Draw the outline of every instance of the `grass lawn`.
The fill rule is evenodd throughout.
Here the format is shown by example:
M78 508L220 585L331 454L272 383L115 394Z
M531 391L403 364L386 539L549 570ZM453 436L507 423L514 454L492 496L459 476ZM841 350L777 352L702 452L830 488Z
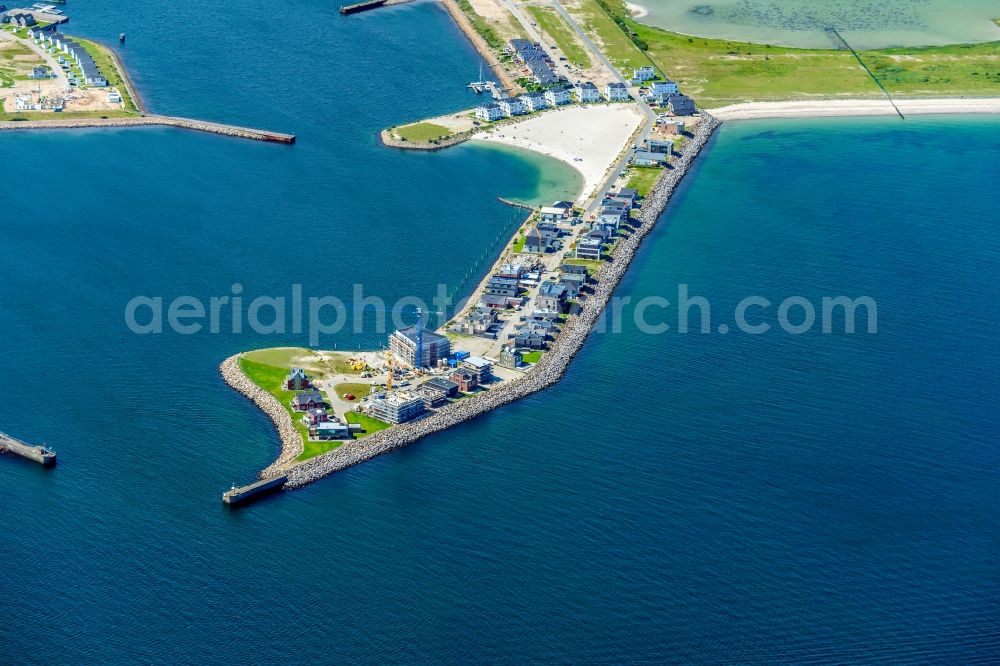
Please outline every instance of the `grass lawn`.
M561 262L565 264L576 265L581 265L587 267L588 271L592 274L598 271L601 267L603 263L602 261L574 258L566 258Z
M579 41L576 35L562 17L553 8L529 5L524 7L537 22L539 26L550 36L569 61L581 68L587 68L592 65L587 51Z
M528 363L534 364L538 362L542 355L542 351L532 351L530 352L522 352L522 358L523 362Z
M356 436L363 437L383 429L390 427L391 424L367 415L352 411L345 414L347 423L357 423L362 425L363 431Z
M644 167L632 166L628 172L628 183L627 187L635 189L641 197L647 197L652 187L663 171L663 169L656 167Z
M371 391L371 385L362 383L343 383L335 385L334 389L335 393L343 400L346 400L345 394L353 394L356 401L360 401L360 399L368 395Z
M281 386L288 371L286 367L280 367L256 361L244 357L239 360L241 369L253 382L269 393L274 395L291 416L293 423L303 440L305 451L310 451L309 444L327 444L331 442L310 442L308 438L308 429L301 421L301 414L294 412L289 404L296 392L283 390Z
M304 448L303 453L296 458L297 461L304 461L322 454L339 447L344 443L344 440L324 440L310 441L307 437L304 441Z
M425 142L450 136L451 132L447 127L429 122L419 122L414 124L397 127L394 131L399 137L407 141L418 142Z
M520 253L524 251L524 247L526 240L526 235L522 233L517 239L514 244L512 249L514 253Z

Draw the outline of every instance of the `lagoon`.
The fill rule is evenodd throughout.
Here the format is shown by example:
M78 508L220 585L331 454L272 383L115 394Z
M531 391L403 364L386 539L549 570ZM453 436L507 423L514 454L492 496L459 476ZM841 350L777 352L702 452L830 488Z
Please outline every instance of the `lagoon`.
M855 48L873 49L894 46L923 46L1000 40L1000 29L992 19L1000 18L1000 10L994 0L970 0L958 3L941 0L890 0L883 2L864 0L640 0L637 4L649 11L640 21L682 34L810 48L837 48L822 29L829 26L836 27Z

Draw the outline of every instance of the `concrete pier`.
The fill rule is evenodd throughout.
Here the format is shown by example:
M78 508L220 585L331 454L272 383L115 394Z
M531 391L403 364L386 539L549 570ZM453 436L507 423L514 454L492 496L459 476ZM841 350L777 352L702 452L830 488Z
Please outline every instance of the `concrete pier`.
M410 0L367 0L357 3L341 6L339 11L343 15L347 15L361 12L385 6L392 6L412 1Z
M44 466L54 466L56 463L56 453L43 446L32 446L0 432L0 452L11 453L41 464Z
M232 506L248 502L261 495L279 490L286 482L288 478L285 474L280 476L264 479L248 485L240 487L233 486L230 490L225 492L222 496L223 503Z

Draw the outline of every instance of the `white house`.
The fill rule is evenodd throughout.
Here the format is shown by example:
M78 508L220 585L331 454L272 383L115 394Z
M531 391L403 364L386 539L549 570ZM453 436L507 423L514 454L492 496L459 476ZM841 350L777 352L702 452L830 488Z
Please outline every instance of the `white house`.
M503 113L499 105L493 102L478 106L475 111L476 118L490 122L498 120L503 117Z
M605 86L605 96L611 101L628 101L630 98L627 87L623 83L617 82L609 83Z
M571 89L567 87L568 88L550 88L544 92L546 102L551 106L558 106L567 104L572 102L572 94Z
M654 68L648 65L637 68L634 70L633 79L639 81L648 81L653 80L656 76Z
M577 245L575 253L576 258L591 260L601 260L602 243L598 239L587 237L580 240Z
M582 103L597 102L601 100L600 92L595 84L589 81L579 85L575 89L575 93L578 101Z
M120 94L116 91L111 91L107 93L107 102L117 104L122 102L122 98Z
M669 79L664 81L657 81L653 83L651 92L655 96L674 94L678 94L678 85Z
M540 93L528 93L520 97L525 109L530 112L535 112L546 109L549 106L544 95Z
M509 117L517 115L521 115L526 112L522 100L514 97L506 97L498 101L497 104L504 116Z

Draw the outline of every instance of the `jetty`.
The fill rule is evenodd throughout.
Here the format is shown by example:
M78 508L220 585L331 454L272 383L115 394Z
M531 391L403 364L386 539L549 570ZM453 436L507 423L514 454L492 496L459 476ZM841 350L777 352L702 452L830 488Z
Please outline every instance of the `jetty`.
M54 466L57 460L56 453L44 446L34 446L12 437L4 433L0 432L0 453L11 453L41 464L47 467Z
M222 500L226 505L233 506L249 502L263 495L278 490L286 483L288 479L287 474L264 479L245 486L238 487L234 485L230 490L223 493Z
M413 0L367 0L357 3L341 6L339 10L342 15L348 15L370 10L380 7L397 5L412 1Z
M80 119L58 118L40 120L0 121L0 131L103 128L123 128L149 126L157 126L172 127L258 141L288 144L295 143L296 135L179 117L155 115L143 115L142 116L111 118L84 118Z

